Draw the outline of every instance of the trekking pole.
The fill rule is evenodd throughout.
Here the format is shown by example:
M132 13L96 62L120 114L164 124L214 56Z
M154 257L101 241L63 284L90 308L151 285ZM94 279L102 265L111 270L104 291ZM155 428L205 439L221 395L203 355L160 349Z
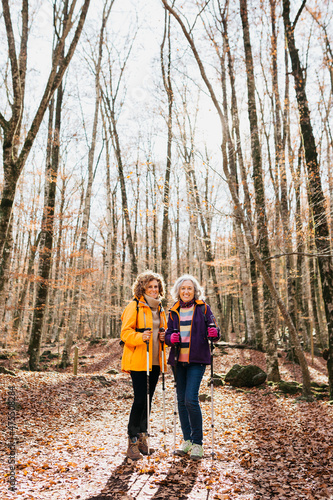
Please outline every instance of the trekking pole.
M147 401L147 439L148 457L150 454L150 384L149 375L150 377L149 368L149 339L144 342L146 343L147 353L147 385L146 389ZM146 320L145 311L144 313L144 325L146 331ZM152 330L149 327L148 330Z
M146 341L147 351L147 390L146 388L147 396L147 439L148 455L150 455L150 382L149 375L150 377L149 370L149 340Z
M165 438L166 436L166 419L165 398L165 360L164 345L164 341L161 341L161 351L162 371L162 386L163 406L163 445L164 451L166 448ZM164 332L165 330L164 328L160 328L160 332Z
M176 427L177 407L177 366L180 347L180 343L178 343L174 345L175 354L174 355L174 455L176 451ZM174 332L178 332L178 330L174 328Z
M214 458L214 407L213 390L214 384L213 380L214 376L213 363L213 351L215 347L213 341L213 339L210 339L211 362L211 378L210 382L211 390L211 425L212 445L212 452L211 454L213 460ZM215 327L217 326L213 323L208 325L208 327Z

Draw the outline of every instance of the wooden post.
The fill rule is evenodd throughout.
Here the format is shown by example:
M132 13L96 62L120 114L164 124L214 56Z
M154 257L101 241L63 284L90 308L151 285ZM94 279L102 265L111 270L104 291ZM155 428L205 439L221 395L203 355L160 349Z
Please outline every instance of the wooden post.
M78 358L78 348L79 347L75 346L74 351L74 356L73 371L74 375L77 375Z

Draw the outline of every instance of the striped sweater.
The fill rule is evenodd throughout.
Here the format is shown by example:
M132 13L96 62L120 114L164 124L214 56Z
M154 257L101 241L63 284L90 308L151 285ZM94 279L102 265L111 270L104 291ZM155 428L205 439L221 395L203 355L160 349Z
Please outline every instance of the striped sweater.
M194 305L189 308L180 308L180 327L181 343L181 347L178 360L182 362L188 362L189 360L190 333L192 320L194 309Z

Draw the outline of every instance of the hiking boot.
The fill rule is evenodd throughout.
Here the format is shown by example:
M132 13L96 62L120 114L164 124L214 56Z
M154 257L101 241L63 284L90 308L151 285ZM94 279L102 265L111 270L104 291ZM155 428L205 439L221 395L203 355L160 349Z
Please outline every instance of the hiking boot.
M193 444L192 448L191 449L191 453L190 458L193 460L201 460L201 459L203 456L203 448L201 445L197 444Z
M140 452L144 455L150 455L154 453L155 451L156 450L151 447L149 449L149 454L148 451L147 435L144 433L140 433L139 435L138 444L138 448Z
M137 437L133 437L128 439L128 448L126 454L127 458L131 459L132 460L137 460L143 458L143 457L140 452L138 446L139 442Z
M185 456L191 450L192 446L192 442L189 440L185 441L184 440L179 449L175 450L174 454L178 456Z

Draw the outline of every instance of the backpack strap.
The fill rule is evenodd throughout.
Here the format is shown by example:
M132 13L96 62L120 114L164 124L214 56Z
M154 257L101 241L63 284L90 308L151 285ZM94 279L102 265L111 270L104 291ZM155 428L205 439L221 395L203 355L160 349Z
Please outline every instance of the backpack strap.
M206 327L206 334L208 330L208 320L206 314L206 309L207 311L206 304L201 304L196 307L199 307L202 312L203 313Z
M208 324L209 326L208 319L206 314L207 310L207 305L206 303L196 306L201 308L204 317L206 329L206 334L208 338ZM215 326L217 329L220 336L220 329L216 323L216 321L214 315L212 315L212 319L214 320Z
M136 303L136 311L138 317L139 302L138 298L136 297L133 298L133 299Z
M137 327L137 321L139 306L139 301L136 296L135 298L134 296L133 301L137 302L136 303L136 331L141 331L141 329L138 330ZM120 339L119 344L122 348L125 344L125 342L121 340Z

